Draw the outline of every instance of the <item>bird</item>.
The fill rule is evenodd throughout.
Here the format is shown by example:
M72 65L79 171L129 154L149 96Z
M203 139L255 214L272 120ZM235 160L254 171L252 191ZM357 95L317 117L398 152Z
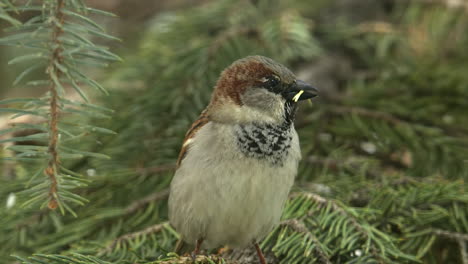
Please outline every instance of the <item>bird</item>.
M288 68L268 57L256 55L237 60L221 72L213 91L210 102L186 133L177 162L175 173L171 182L168 204L169 221L185 243L194 246L192 257L196 257L202 248L210 249L225 246L232 248L244 248L250 245L254 245L261 264L266 264L265 258L259 246L259 242L278 225L287 198L296 176L301 155L298 136L293 123L299 101L309 99L318 95L318 90L311 85L298 79Z

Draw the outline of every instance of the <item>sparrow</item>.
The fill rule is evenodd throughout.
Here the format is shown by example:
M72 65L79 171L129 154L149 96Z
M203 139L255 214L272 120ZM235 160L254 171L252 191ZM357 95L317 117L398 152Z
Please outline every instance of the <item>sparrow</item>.
M317 89L298 79L288 68L269 58L261 56L250 56L234 62L222 72L216 84L209 104L187 132L178 158L176 171L171 183L168 205L170 224L181 234L181 238L187 243L195 246L192 257L199 253L201 248L214 248L227 245L232 248L243 248L251 244L255 246L260 262L266 264L265 259L258 243L278 224L289 192L293 184L301 156L298 136L293 125L298 101L317 97Z

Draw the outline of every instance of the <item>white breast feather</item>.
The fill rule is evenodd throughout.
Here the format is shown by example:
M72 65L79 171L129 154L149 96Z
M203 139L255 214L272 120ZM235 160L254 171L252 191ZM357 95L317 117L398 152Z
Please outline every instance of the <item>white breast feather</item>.
M265 160L247 157L237 149L233 125L210 122L200 129L190 143L188 152L177 171L171 184L171 192L169 200L169 216L171 224L180 232L185 241L193 245L197 239L204 238L203 247L212 248L225 245L236 247L244 247L254 241L259 241L278 224L283 207L295 177L300 156L300 151L297 133L291 128L292 138L291 147L285 161L281 167L275 166Z

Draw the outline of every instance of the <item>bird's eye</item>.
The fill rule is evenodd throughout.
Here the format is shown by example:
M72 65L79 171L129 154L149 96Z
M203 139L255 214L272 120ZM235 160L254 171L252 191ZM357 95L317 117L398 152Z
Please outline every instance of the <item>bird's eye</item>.
M272 75L262 78L263 86L264 87L269 90L273 90L279 85L281 80L280 79L278 76L274 75Z

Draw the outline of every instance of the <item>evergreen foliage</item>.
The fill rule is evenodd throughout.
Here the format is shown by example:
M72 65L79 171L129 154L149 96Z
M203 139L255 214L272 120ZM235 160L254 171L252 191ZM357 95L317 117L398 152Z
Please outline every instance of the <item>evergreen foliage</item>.
M70 147L71 143L81 140L91 132L113 133L112 131L98 127L76 124L73 120L73 115L107 117L111 110L92 104L81 87L86 85L106 93L103 87L83 73L81 65L88 66L105 65L106 62L120 59L104 47L100 47L89 40L89 35L114 39L113 37L104 33L102 27L85 16L89 12L101 12L87 7L79 1L50 0L43 1L42 5L34 5L28 2L21 6L14 6L8 1L2 1L2 17L13 24L10 34L0 40L1 44L25 47L26 54L14 58L7 63L11 65L28 61L29 66L19 74L14 83L19 84L31 73L38 70L45 72L44 79L27 81L26 85L49 85L49 92L41 98L22 98L0 100L1 105L16 105L20 107L0 108L0 112L9 112L14 113L13 119L26 115L37 116L39 121L32 123L17 123L0 131L1 134L18 132L30 129L38 132L31 135L10 137L0 141L1 143L14 142L22 142L26 144L8 146L7 149L17 153L12 157L5 157L4 160L19 161L32 164L27 170L34 176L29 177L25 190L21 192L22 206L26 207L40 204L51 209L59 208L63 215L67 211L76 215L70 204L84 205L87 199L68 190L86 186L88 181L79 174L69 170L63 164L66 160L82 158L88 156L103 158L107 156ZM23 24L8 15L8 11L15 12L34 11L38 13ZM83 101L66 99L65 88L69 84L79 95Z
M448 8L441 4L416 1L394 1L383 8L381 21L366 19L357 23L342 17L331 18L325 13L333 8L334 1L222 1L211 2L191 9L167 13L154 19L135 50L126 56L126 62L110 71L105 85L114 88L110 96L101 99L106 108L117 109L110 119L98 119L96 115L79 116L87 122L119 133L98 135L95 141L72 143L70 148L78 146L113 158L70 160L65 172L78 171L89 186L73 185L76 194L91 201L82 207L71 203L68 207L78 213L76 217L33 207L0 207L0 262L13 263L9 255L14 254L21 263L183 263L186 259L171 253L179 236L167 222L167 194L176 159L185 131L205 106L220 71L236 59L253 54L265 55L298 69L331 57L339 64L350 64L341 78L336 67L322 74L339 79L327 89L312 81L322 92L320 101L302 105L296 124L300 137L303 156L296 187L287 203L282 222L262 243L263 248L274 255L272 262L289 263L468 263L466 244L468 240L468 193L464 183L468 175L468 107L464 95L468 94L468 76L465 72L468 65L468 18L464 9ZM24 188L35 171L22 163L15 166L17 176L14 180L0 178L0 201ZM50 95L42 99L32 99L23 111L41 111L36 105L50 102ZM232 263L233 254L225 253L224 258L200 259L200 263ZM88 21L90 11L72 17L83 22ZM104 109L87 103L81 103L87 109ZM91 125L79 125L76 129L90 130ZM83 44L79 37L69 35L73 40ZM64 156L78 154L64 150ZM3 42L15 40L16 33ZM82 54L95 54L91 48ZM21 38L31 36L30 29ZM67 71L76 70L74 63ZM38 152L31 145L28 150Z

